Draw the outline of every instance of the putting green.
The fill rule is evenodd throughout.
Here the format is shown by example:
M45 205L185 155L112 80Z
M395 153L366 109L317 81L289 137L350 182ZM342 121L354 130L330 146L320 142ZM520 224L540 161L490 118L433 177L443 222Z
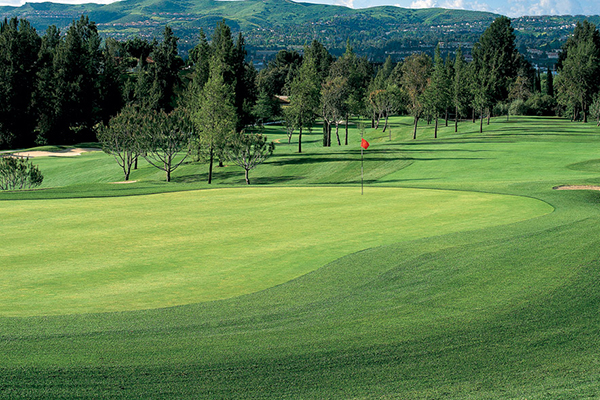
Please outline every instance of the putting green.
M476 229L524 220L551 212L552 206L531 198L471 192L386 188L369 188L362 197L358 188L239 188L207 190L131 197L0 202L0 218L2 225L0 255L0 316L23 316L132 310L163 307L228 298L266 289L312 271L344 255L371 247L453 232Z

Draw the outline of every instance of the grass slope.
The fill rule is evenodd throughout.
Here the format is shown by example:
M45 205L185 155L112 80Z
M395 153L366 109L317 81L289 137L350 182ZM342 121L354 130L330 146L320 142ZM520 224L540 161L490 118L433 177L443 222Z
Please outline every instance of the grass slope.
M134 398L141 397L164 398L528 398L595 398L600 390L600 352L596 344L600 333L598 281L600 273L598 236L600 192L553 191L552 187L561 184L599 184L598 128L555 119L520 118L508 123L497 119L480 135L475 124L463 123L459 135L444 127L438 140L432 140L431 127L422 127L417 141L410 140L411 121L407 118L393 119L392 141L381 131L366 131L371 145L365 156L367 184L364 200L380 196L374 187L436 189L467 191L500 205L511 196L489 196L485 193L509 194L531 199L523 204L549 204L555 209L552 213L499 226L478 226L468 219L455 232L433 229L419 238L386 244L357 252L349 245L346 255L295 279L251 294L175 307L122 312L0 319L0 398ZM276 155L250 175L256 183L280 186L264 192L319 186L329 192L333 179L356 191L360 161L355 148L320 148L318 135L308 135L304 155L294 155L295 145L279 144ZM162 176L143 166L132 176L140 182L126 186L89 182L75 167L61 173L65 187L0 195L2 210L24 207L22 221L28 221L24 210L62 201L85 205L81 197L103 197L206 188L204 166L191 163L174 173L178 181L169 186L155 181ZM458 210L452 202L444 205L446 191L431 191L443 196L435 202L429 197L409 199L401 204L416 215L425 207ZM217 187L237 186L243 178L235 167L225 167L216 173ZM95 178L102 182L121 180L116 165L110 173L108 157ZM106 156L91 154L68 161L73 165ZM284 136L272 126L269 137L285 142ZM372 207L383 213L395 202L386 201L385 207ZM192 199L203 191L177 194ZM350 131L352 144L358 141L357 130ZM54 163L57 159L40 159L39 163ZM323 230L316 220L314 231ZM129 198L105 199L128 202Z

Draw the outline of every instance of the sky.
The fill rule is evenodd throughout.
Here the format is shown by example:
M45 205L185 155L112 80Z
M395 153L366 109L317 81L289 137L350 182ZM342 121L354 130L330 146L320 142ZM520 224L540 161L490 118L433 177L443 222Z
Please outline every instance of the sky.
M306 2L341 5L354 8L363 8L381 5L389 5L407 8L431 8L435 7L484 11L488 11L512 17L527 15L600 15L600 0L300 0ZM114 0L59 0L55 2L76 4L94 2L103 4L110 3ZM0 0L0 5L20 6L27 0ZM28 0L30 2L47 0Z

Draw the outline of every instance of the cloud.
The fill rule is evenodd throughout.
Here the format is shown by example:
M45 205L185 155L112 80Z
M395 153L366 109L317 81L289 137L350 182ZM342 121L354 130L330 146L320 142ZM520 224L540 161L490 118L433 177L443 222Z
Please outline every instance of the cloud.
M90 3L105 4L109 4L119 0L61 0L59 1L51 1L55 3L68 4L83 4ZM0 0L0 6L13 6L18 7L23 5L26 3L34 3L45 2L49 0Z
M583 10L580 4L577 0L540 0L542 1L535 2L529 6L528 13L534 15L554 15L581 14Z
M410 8L432 8L437 7L439 6L435 0L414 0L409 7Z
M432 8L439 7L449 9L461 9L494 12L501 13L501 9L495 9L486 3L481 3L477 1L453 0L438 1L436 0L413 0L409 7L410 8ZM402 5L396 4L397 7Z
M338 0L333 4L338 5L353 8L354 8L354 0Z

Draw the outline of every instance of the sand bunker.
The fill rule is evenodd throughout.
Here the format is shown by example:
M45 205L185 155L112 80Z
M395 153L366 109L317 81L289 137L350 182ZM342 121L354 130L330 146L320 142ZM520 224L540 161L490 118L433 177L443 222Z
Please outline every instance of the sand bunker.
M72 149L68 149L56 151L29 151L13 153L14 156L21 157L27 157L31 158L38 157L44 157L48 156L53 157L67 157L78 156L85 152L100 151L102 150L98 148L74 148Z
M559 190L600 190L600 186L584 185L560 185L562 186L557 186L552 189Z

